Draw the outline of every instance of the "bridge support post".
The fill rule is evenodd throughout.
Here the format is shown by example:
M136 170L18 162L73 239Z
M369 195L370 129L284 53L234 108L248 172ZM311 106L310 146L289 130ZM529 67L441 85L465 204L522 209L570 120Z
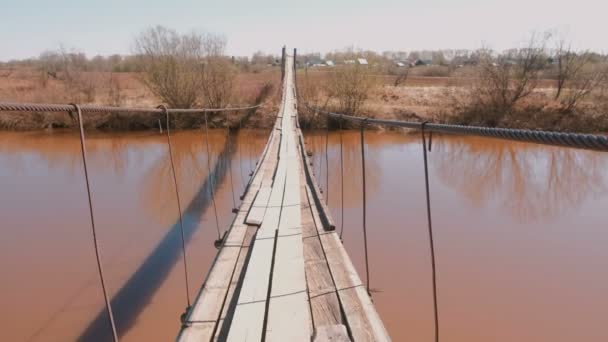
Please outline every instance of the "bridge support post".
M285 77L285 72L286 54L286 46L284 46L282 47L281 64L281 80L283 81Z

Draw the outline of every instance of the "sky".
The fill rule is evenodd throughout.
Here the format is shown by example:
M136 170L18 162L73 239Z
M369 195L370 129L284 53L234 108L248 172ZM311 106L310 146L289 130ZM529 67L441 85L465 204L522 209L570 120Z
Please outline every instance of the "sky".
M508 0L315 0L284 1L272 0L45 0L0 0L0 61L38 56L43 50L56 49L61 45L91 55L131 54L135 36L144 29L159 24L182 32L197 31L224 34L228 41L227 54L247 57L256 51L279 54L282 46L297 47L300 52L327 52L351 46L374 51L407 51L429 49L474 49L484 46L499 50L521 46L532 33L550 30L568 39L574 48L608 52L608 21L606 17L608 2L604 0Z

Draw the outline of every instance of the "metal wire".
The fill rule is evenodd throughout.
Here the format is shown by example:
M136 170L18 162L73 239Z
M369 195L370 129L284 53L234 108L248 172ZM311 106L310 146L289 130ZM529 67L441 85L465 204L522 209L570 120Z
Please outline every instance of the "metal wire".
M342 119L341 117L339 121L340 139L340 162L341 184L341 222L340 239L342 239L344 227L344 181L343 148L343 136L342 123Z
M608 152L608 137L600 135L543 131L536 131L521 129L497 128L429 123L425 125L425 130L429 132L477 136L542 144L546 145L576 148ZM308 108L332 117L342 117L346 120L357 122L365 120L369 123L374 124L415 129L421 129L422 123L418 122L391 120L375 119L364 117L356 117L348 115L321 110L310 106L305 103L303 104Z
M319 158L318 156L319 162L319 170L318 174L319 180L319 184L321 193L323 193L323 189L321 186L321 179L323 168L323 157L318 152ZM315 116L316 118L316 113Z
M167 144L169 153L172 175L175 191L176 196L176 200L179 216L181 238L183 259L184 269L185 285L187 304L188 309L191 305L189 289L189 282L187 262L187 258L184 233L182 212L180 199L176 172L174 164L174 160L172 152L172 147L170 133L170 117L166 107L162 105L158 107L165 112L166 118L166 130Z
M47 104L25 103L0 102L0 111L33 112L70 112L74 109L74 105L60 104ZM127 107L102 106L91 105L80 105L81 113L165 113L165 110L158 108ZM263 103L253 106L239 107L219 108L215 109L209 108L179 109L165 109L172 114L201 114L209 112L237 111L248 110L261 107Z
M364 132L367 120L362 121L360 126L361 146L362 170L362 186L363 190L362 195L362 208L363 224L364 244L366 276L367 283L366 283L368 295L371 296L370 285L369 265L368 256L367 238L366 221L366 183L365 160L365 147Z
M241 138L242 126L242 116L239 120L239 134L237 138L237 148L239 156L239 161L240 173L241 183L244 188L245 184L245 179L243 173L242 152Z
M330 120L329 122L329 117L327 117L326 124L325 145L325 155L326 175L326 203L328 207L329 205L329 172L328 151L328 146L329 128Z
M230 177L229 176L230 181L232 200L233 204L232 211L236 213L238 210L236 206L235 194L234 189L233 181L232 168L232 164L231 155L232 157L231 149L232 141L230 135L230 128L228 128L227 131L227 135L228 143L227 141L228 156L229 160L228 161L228 170Z
M214 189L213 179L211 177L211 160L209 144L208 118L207 112L204 114L205 124L205 139L207 152L207 156L208 176L210 180L210 188L215 217L216 225L218 236L218 241L222 239L219 226L219 221L218 217L216 204L215 200Z
M105 303L112 331L113 339L116 342L119 340L109 296L105 284L104 275L96 232L93 209L91 192L88 172L86 147L83 122L81 107L75 104L69 109L70 112L74 110L77 112L79 128L81 152L87 193L88 198L89 210L92 232L93 242L100 280Z
M436 268L434 244L432 225L431 205L430 201L429 178L428 171L427 150L425 134L426 122L421 124L421 133L424 165L425 181L427 216L429 238L430 244L430 248L432 271L433 302L434 306L434 317L435 337L435 341L439 342L439 328L438 307L437 298L436 275Z

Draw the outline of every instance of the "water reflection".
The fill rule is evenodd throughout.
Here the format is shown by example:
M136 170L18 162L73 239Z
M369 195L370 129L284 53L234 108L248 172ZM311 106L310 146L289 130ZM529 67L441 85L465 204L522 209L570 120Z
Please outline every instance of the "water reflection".
M74 319L74 307L99 296L97 275L92 270L93 260L83 257L83 252L90 257L90 232L82 204L87 202L69 195L84 190L78 135L71 133L0 133L0 175L3 191L0 195L2 206L4 248L1 259L9 263L0 267L5 275L12 266L9 260L23 259L21 250L12 251L8 246L31 244L32 239L45 246L35 260L43 257L51 269L70 267L69 263L80 264L88 271L65 279L66 291L54 291L47 305L40 307L38 318L33 318L26 329L16 327L0 334L12 340L46 340L53 335L65 341L77 338L73 334L84 328L79 340L101 341L111 339L107 316L100 302L87 306L86 313L78 320ZM119 134L89 133L87 142L94 202L107 275L110 280L111 296L119 333L124 335L134 327L153 296L158 296L161 285L167 286L169 274L180 259L181 248L174 189L169 164L165 137L156 133L137 133ZM195 270L191 292L196 292L208 265L215 252L211 243L215 229L203 216L208 216L211 183L215 187L222 230L229 226L231 202L227 200L232 189L226 177L230 164L236 193L243 188L247 170L255 164L249 158L258 155L265 132L245 131L228 139L227 130L212 130L209 135L211 175L208 170L205 138L201 131L175 132L173 146L181 199L184 206L184 227L187 240L204 233L204 249L195 248L188 252L197 259L188 267ZM161 315L166 322L164 330L142 327L136 335L160 336L174 336L184 304L183 274L176 274L170 283L182 283L171 295L171 308ZM31 215L25 220L19 219L26 208L18 203L34 203L37 194L56 196L60 194L61 201L41 201L43 212L49 212L50 221L39 221L39 214ZM21 262L19 266L24 268L22 283L39 282L38 266L29 268ZM34 294L24 289L3 288L2 295L17 294L19 298L30 299ZM68 262L57 259L58 251L49 246L64 244L65 254L75 257ZM20 232L14 228L23 223L32 237L14 237L9 235ZM44 241L39 232L48 232L64 239L60 242ZM68 240L61 230L53 228L56 223L73 232ZM64 214L62 204L76 203ZM69 321L73 324L69 329L56 330ZM40 186L32 180L40 180L52 186ZM11 212L11 205L20 210ZM10 312L0 312L3 317Z
M602 290L608 285L601 263L607 259L605 221L607 176L606 154L466 137L436 136L430 156L431 186L437 245L442 333L453 340L480 341L544 340L561 341L579 340L604 341L603 317L608 304ZM0 317L5 323L0 340L100 340L109 336L91 246L78 137L75 133L0 133L0 216L3 222L0 243L0 271L5 276L0 284ZM93 198L106 271L123 341L174 339L185 304L176 210L165 137L155 132L114 134L90 132L88 140ZM428 255L420 136L371 131L366 133L366 158L369 240L372 287L383 290L373 298L394 340L428 340L432 335ZM208 176L205 140L201 131L175 132L173 143L181 200L184 205L192 295L196 292L214 255L215 221L209 209L209 178L215 179L220 226L224 230L232 218L231 188L225 173L231 164L235 189L242 189L268 136L266 131L249 131L238 135L228 158L226 130L210 133L212 177ZM359 131L344 132L345 245L360 274L364 274L361 228L361 156ZM321 186L329 192L329 206L339 227L340 192L339 135L334 131L329 136L327 168L324 132L312 132L305 135ZM546 319L545 325L534 324L536 316Z
M136 321L137 316L147 305L152 297L175 264L180 260L181 227L179 220L171 225L166 234L149 255L128 280L112 298L112 305L119 335L124 335ZM200 179L204 174L204 181L183 212L183 223L184 237L187 243L197 227L201 217L211 202L212 187L222 182L228 171L234 152L228 145L234 145L235 140L234 135L230 135L223 143L219 143L214 139L214 149L220 149L220 153L214 158L210 158L211 163L211 173L207 175L200 171L200 146L196 143L192 143L191 137L177 134L176 145L181 145L179 139L188 139L188 148L175 149L174 155L178 179L188 179L195 180ZM159 179L171 179L170 168L166 162L157 164L146 175L145 179L153 183L147 184L146 189L159 189L152 194L145 192L146 203L150 213L162 212L169 202L173 202L174 186L169 182L158 182ZM79 341L102 341L111 340L111 335L108 328L107 313L103 309L93 321L78 338Z
M605 171L608 165L608 158L602 153L513 142L507 142L484 138L446 136L434 139L434 151L431 155L439 180L465 197L478 208L494 203L521 221L542 220L556 220L567 210L574 210L590 197L606 193L608 186L608 175Z
M489 205L497 205L508 214L522 221L557 219L563 211L576 209L588 199L608 192L608 158L602 153L515 142L507 142L489 138L442 136L435 135L432 151L429 155L433 181L437 181L454 190L479 209ZM392 133L366 132L366 189L372 197L388 171L382 156L390 150L412 151L403 154L389 166L403 170L407 168L422 168L420 138L418 134L403 135ZM313 151L313 169L323 190L329 185L330 196L339 201L341 181L339 132L331 132L328 141L328 163L325 159L325 132L306 133L306 143L309 150ZM343 132L344 184L344 207L360 206L362 193L360 136L358 132ZM329 183L326 173L329 169Z

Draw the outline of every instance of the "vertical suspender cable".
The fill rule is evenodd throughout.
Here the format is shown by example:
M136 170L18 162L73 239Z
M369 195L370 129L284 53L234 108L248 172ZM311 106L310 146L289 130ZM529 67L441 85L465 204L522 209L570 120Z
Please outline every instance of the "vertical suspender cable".
M361 123L360 129L361 145L362 171L362 185L363 189L362 196L362 207L364 243L365 260L365 264L367 285L367 292L371 297L370 284L369 268L368 255L367 238L366 223L366 183L365 160L365 148L364 133L365 127L367 123L367 119L364 119Z
M219 222L216 205L214 191L214 180L211 174L211 160L209 144L208 118L207 112L204 113L205 123L205 138L207 154L208 177L210 186L211 194L215 217L217 233L218 233L218 239L216 242L218 242L222 240L219 226Z
M245 182L243 174L242 154L242 150L241 148L242 146L240 142L242 140L240 139L242 132L242 116L239 120L239 134L237 138L237 149L239 153L239 161L240 173L241 183L244 189L245 185Z
M424 167L426 196L427 216L428 227L430 246L432 273L433 300L434 308L435 342L439 342L439 329L438 308L437 299L436 276L436 268L434 246L432 225L431 212L430 198L429 181L428 168L427 153L425 133L425 128L426 122L421 124L421 132L423 152Z
M169 113L165 106L159 106L158 108L162 109L166 116L166 132L167 142L174 185L179 216L181 238L183 259L184 268L185 284L186 295L187 303L187 307L190 307L191 304L189 294L189 281L187 263L183 222L182 212L177 179L176 172L174 164L174 160L172 152L172 147L170 133L170 120Z
M74 104L73 106L77 113L80 133L80 138L81 152L87 192L91 225L92 231L93 242L100 280L107 311L112 331L113 341L118 342L118 335L114 319L111 305L105 284L104 276L96 233L92 202L92 198L91 193L88 174L87 159L82 113L82 111L78 105Z
M317 159L319 160L319 169L317 179L318 177L319 182L320 192L323 193L324 193L325 190L323 189L321 180L323 168L323 163L324 159L322 155L322 149L319 149L319 153L315 154L319 156ZM318 117L319 113L317 111L315 114L315 117ZM318 144L314 144L317 146L318 146Z
M326 175L326 205L329 206L329 176L328 149L328 144L329 128L330 120L329 116L325 116L327 117L326 127L325 142L325 155Z
M250 133L252 132L248 132L246 142L247 140L247 144L249 153L249 165L250 171L249 175L250 177L252 176L254 172L253 159L253 154L252 149L253 151L253 145L252 140L250 137Z
M229 176L230 181L231 191L233 205L232 210L233 214L238 212L236 205L234 188L232 170L232 155L231 150L232 140L230 136L230 128L228 128L227 131L227 136L228 142L227 140L228 156L228 170L230 177Z
M341 114L339 123L340 127L339 126L340 134L340 162L341 184L341 222L340 239L342 239L343 232L344 226L344 181L343 148L343 138L342 123L343 119Z

